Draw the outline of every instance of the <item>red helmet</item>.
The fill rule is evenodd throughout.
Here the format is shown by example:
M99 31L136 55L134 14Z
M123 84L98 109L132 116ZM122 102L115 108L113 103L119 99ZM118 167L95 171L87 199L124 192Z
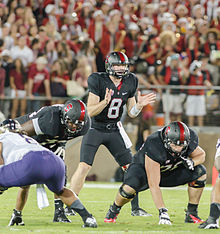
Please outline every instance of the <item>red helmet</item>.
M129 61L127 56L122 52L111 52L106 58L105 62L105 66L106 72L110 75L114 76L119 79L120 79L126 76L129 72ZM119 71L114 70L113 66L115 65L125 65L125 68L122 70L117 70Z

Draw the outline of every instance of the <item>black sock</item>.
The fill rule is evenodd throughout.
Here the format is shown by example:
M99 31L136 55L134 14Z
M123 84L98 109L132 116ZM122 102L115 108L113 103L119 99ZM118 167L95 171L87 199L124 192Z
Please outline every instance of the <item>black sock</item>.
M85 221L87 217L90 217L91 215L86 209L79 199L78 199L72 203L70 207L75 211L82 217L83 221Z
M210 216L214 218L214 219L218 219L220 215L219 216L220 212L220 204L218 203L211 203L210 210Z
M61 199L54 199L55 210L56 209L63 208L63 203Z
M116 213L118 214L120 212L121 208L121 206L117 206L115 203L115 201L112 207L112 210Z
M136 195L131 202L132 211L138 209L139 208L139 204L138 193L136 193Z
M194 204L188 203L187 210L188 212L193 214L197 214L198 204Z

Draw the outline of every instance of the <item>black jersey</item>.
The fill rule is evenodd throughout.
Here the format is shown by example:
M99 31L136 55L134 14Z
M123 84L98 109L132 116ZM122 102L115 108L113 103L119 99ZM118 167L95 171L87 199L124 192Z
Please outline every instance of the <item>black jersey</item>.
M138 83L138 79L137 78L133 73L129 73L127 76L122 79L121 83L117 88L110 78L108 74L103 72L103 73L99 72L101 73L93 73L89 76L88 80L88 84L89 92L90 92L100 97L100 101L104 100L106 91L106 88L111 89L113 90L113 94L110 103L105 107L101 113L93 117L92 118L92 122L113 123L115 123L119 121L122 115L123 111L123 107L127 102L128 99L133 97L135 94L137 87Z
M177 157L173 157L166 149L164 145L163 141L161 137L161 130L155 132L149 136L137 154L133 157L133 161L137 163L140 163L144 168L145 164L145 154L153 160L159 163L160 165L161 172L167 172L172 170L182 164L181 158ZM181 156L186 157L187 157L195 150L198 145L198 137L196 133L191 129L189 127L190 133L190 142L188 146L187 151Z
M54 152L56 151L58 147L63 146L61 147L65 146L65 145L67 141L76 137L82 135L86 134L90 126L90 120L89 116L88 119L80 132L74 133L74 134L69 132L66 127L62 119L62 112L61 112L63 104L59 105L57 105L47 106L43 107L36 112L31 113L17 118L16 119L20 124L24 124L26 122L30 120L32 120L36 134L36 135L31 137L37 140L40 144Z

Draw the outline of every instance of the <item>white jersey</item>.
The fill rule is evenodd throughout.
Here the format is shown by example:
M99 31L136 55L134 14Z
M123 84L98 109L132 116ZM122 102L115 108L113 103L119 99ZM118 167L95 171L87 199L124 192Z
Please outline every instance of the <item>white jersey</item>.
M220 137L217 141L216 150L215 159L218 157L220 157Z
M0 134L0 141L2 144L2 156L4 161L4 165L10 164L11 163L22 159L28 152L33 151L50 151L39 144L39 143L32 138L26 135L18 134L19 133L5 132L7 133Z

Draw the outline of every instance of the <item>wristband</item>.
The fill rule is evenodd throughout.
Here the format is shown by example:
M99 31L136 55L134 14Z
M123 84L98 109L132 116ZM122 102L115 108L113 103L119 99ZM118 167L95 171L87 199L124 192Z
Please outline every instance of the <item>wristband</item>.
M130 113L131 115L136 116L140 113L142 109L139 110L137 107L137 104L136 104L131 108Z

